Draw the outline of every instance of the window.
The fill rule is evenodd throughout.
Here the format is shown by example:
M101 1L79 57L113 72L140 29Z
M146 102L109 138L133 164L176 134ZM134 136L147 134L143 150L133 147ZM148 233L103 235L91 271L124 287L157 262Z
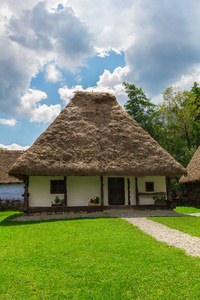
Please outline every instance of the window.
M64 186L65 182L64 180L51 180L50 193L53 194L64 194L65 190Z
M146 192L153 192L154 190L154 182L146 182Z

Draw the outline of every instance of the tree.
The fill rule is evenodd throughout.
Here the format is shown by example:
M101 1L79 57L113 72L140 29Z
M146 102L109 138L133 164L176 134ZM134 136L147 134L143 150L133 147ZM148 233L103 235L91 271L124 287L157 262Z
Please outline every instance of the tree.
M154 136L153 121L154 121L155 109L156 105L152 103L150 99L147 98L145 94L142 90L142 88L137 88L134 84L130 84L125 82L122 84L125 86L125 90L128 95L129 100L128 100L124 106L125 109L128 114L145 130L151 135Z
M194 82L194 84L190 91L190 93L193 97L194 101L193 101L196 106L199 112L200 108L200 87L197 86L200 85L196 82ZM194 138L196 145L197 149L200 145L200 113L198 113L195 117L195 121L193 122L193 126L194 130L196 133L194 137Z
M191 93L195 95L195 102L198 102L200 99L200 87L197 86L200 85L196 82L194 82L193 86L190 91Z
M134 84L123 83L125 87L129 99L124 106L126 111L137 121L140 126L144 129L167 151L178 161L184 166L186 167L194 153L200 144L200 89L196 81L190 91L182 91L178 88L172 87L167 88L163 93L163 100L161 104L157 105L153 104L146 96L141 87L139 90Z
M195 120L200 113L200 109L195 102L195 96L193 93L186 91L181 92L178 88L170 87L163 92L163 102L158 106L157 115L162 125L160 129L160 135L157 140L162 147L166 150L182 164L186 167L190 160L192 155L196 151L197 147L195 140L197 135L194 124L198 121Z

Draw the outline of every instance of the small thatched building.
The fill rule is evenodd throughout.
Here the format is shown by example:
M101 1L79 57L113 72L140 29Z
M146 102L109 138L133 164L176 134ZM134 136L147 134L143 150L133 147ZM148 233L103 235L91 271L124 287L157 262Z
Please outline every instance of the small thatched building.
M101 202L101 208L116 205L154 205L153 196L161 192L166 194L166 178L178 176L186 174L186 170L173 158L127 114L117 102L113 95L106 93L99 93L77 92L71 101L47 129L23 155L11 169L10 174L19 178L24 178L26 183L25 200L26 210L33 211L50 208L56 196L64 199L64 210L79 208L86 209L91 198L98 196Z
M199 147L193 156L191 160L186 169L187 171L187 175L183 175L180 180L179 182L182 184L184 184L186 188L186 192L185 199L187 203L188 204L195 205L199 205L200 207L200 147Z
M23 197L22 195L24 192L24 185L23 180L19 180L19 179L12 176L9 176L8 172L11 167L24 152L25 151L18 151L0 150L0 200L4 201L5 200L19 200L23 201Z

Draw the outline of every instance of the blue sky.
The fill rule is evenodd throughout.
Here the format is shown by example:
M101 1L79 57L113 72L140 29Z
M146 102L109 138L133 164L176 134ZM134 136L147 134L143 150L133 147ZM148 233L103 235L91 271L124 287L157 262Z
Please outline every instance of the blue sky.
M37 137L42 133L61 111L73 96L73 91L80 90L107 92L115 94L119 103L123 106L127 99L122 83L126 81L142 88L155 104L162 101L162 92L171 85L180 87L181 90L190 89L195 81L200 82L200 51L199 26L200 2L196 0L163 0L145 0L141 1L133 0L104 0L100 2L95 0L49 0L45 1L31 0L27 1L1 0L0 11L0 146L9 149L22 149L33 144Z

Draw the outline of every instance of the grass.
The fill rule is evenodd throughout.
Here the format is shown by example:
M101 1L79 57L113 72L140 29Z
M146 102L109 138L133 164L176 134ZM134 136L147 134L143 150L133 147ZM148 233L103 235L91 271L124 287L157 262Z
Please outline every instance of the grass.
M124 220L117 218L81 219L23 223L15 223L11 219L16 212L0 212L1 223L0 230L0 263L1 267L0 284L0 299L90 299L116 300L128 299L200 299L200 282L199 274L200 264L200 259L186 255L183 251L159 242L141 231Z
M149 219L151 220L162 224L173 229L176 229L193 236L200 237L200 217L151 217L147 219Z
M188 216L190 217L186 217L182 216L184 217L151 217L147 219L149 219L162 224L169 227L173 229L176 229L193 236L200 237L200 217L194 217ZM192 207L188 207L182 206L184 207L176 207L175 211L179 213L185 214L196 213L200 212L199 208Z
M178 206L173 210L176 212L184 214L196 213L200 213L200 208L192 207L182 206Z

